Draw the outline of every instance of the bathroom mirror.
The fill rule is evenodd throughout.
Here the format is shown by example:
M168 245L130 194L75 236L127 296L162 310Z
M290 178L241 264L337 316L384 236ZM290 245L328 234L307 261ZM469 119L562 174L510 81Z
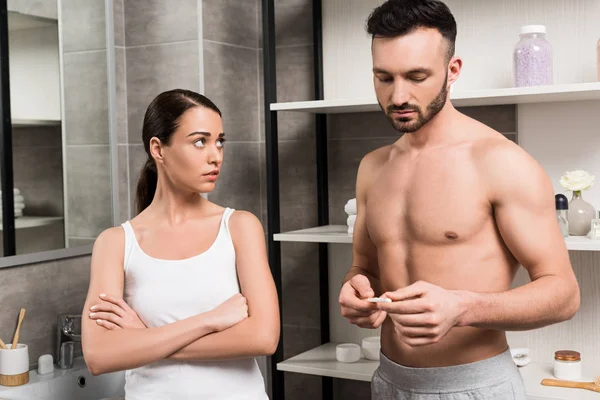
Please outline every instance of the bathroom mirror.
M7 242L5 238L0 242L4 265L11 264L7 258L24 261L49 259L89 253L94 240L101 231L115 225L115 209L113 172L114 144L114 112L109 99L114 99L114 63L109 62L114 54L112 27L112 2L99 0L8 0L8 41L12 154L12 164L2 166L13 176L14 226L14 253L4 247Z

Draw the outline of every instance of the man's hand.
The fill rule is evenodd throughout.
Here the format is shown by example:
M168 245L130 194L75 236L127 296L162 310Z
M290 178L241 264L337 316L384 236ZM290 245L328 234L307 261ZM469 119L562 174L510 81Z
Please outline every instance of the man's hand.
M391 298L392 303L377 303L379 309L387 312L394 324L395 329L400 335L403 341L410 346L421 346L436 343L447 334L451 328L458 325L460 318L465 311L463 299L458 291L449 291L435 285L419 281L411 285L395 291L385 293L382 297Z
M379 309L376 304L367 302L365 298L374 297L374 292L367 277L359 274L354 276L343 285L340 293L339 300L341 307L341 314L351 323L363 328L376 329L382 324L386 317L387 313Z
M108 295L104 295L100 295L101 302L95 305L90 308L90 318L96 321L97 324L107 329L112 330L134 328L142 329L147 328L136 313L123 299Z

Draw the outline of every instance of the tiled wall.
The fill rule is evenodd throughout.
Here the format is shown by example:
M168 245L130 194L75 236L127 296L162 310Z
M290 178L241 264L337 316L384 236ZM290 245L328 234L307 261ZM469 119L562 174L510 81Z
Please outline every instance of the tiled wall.
M209 199L224 206L247 210L260 217L262 213L260 173L259 62L259 1L185 0L170 3L160 0L144 1L114 0L117 87L117 114L120 220L124 221L135 216L135 192L140 170L147 157L142 144L141 135L144 113L151 100L162 91L178 87L203 92L221 109L224 117L224 128L227 138L223 168L216 190L209 195ZM259 358L259 364L266 377L266 359Z
M26 308L26 314L22 325L19 342L29 345L30 364L36 364L39 356L43 354L52 354L55 359L56 323L58 315L64 313L80 313L83 305L88 288L90 256L41 263L13 268L0 269L0 337L7 345L13 338L13 334L16 327L20 308Z
M78 245L92 243L99 233L112 225L110 152L109 143L108 84L104 1L59 0L62 14L61 21L64 76L64 130L66 146L65 162L67 207L66 217L68 240Z
M135 215L134 203L136 186L140 170L146 159L141 138L143 118L146 108L153 98L163 91L175 88L187 88L198 91L201 83L198 32L198 0L183 0L175 2L167 2L159 0L144 1L114 0L114 11L117 93L117 123L119 179L120 220L124 221Z

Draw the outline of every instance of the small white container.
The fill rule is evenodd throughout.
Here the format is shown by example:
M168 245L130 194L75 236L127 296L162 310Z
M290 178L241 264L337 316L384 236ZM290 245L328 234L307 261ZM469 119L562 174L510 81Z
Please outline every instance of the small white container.
M582 371L580 353L575 351L563 350L555 352L554 371L554 375L557 379L566 380L577 380L581 379Z
M372 337L367 337L362 340L362 350L365 358L371 360L380 360L381 340L379 336L374 336Z
M336 346L336 358L338 362L347 363L351 363L360 360L361 356L361 349L359 345L352 343L344 343Z
M29 354L27 345L23 344L17 344L17 349L0 349L0 385L7 386L17 386L28 382L29 378Z

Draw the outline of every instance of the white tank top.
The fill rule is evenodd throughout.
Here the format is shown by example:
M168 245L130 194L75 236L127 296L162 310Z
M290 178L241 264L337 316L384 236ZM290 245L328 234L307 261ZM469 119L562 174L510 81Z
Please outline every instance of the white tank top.
M147 327L155 327L175 322L211 310L240 291L236 268L236 257L228 222L234 209L225 208L216 239L207 251L190 258L179 260L169 260L157 259L146 254L138 244L135 234L129 221L122 224L125 232L125 253L124 262L125 276L124 299L136 312ZM168 399L191 400L268 400L262 375L254 358L228 361L187 362L164 360L126 372L126 400L164 400Z

